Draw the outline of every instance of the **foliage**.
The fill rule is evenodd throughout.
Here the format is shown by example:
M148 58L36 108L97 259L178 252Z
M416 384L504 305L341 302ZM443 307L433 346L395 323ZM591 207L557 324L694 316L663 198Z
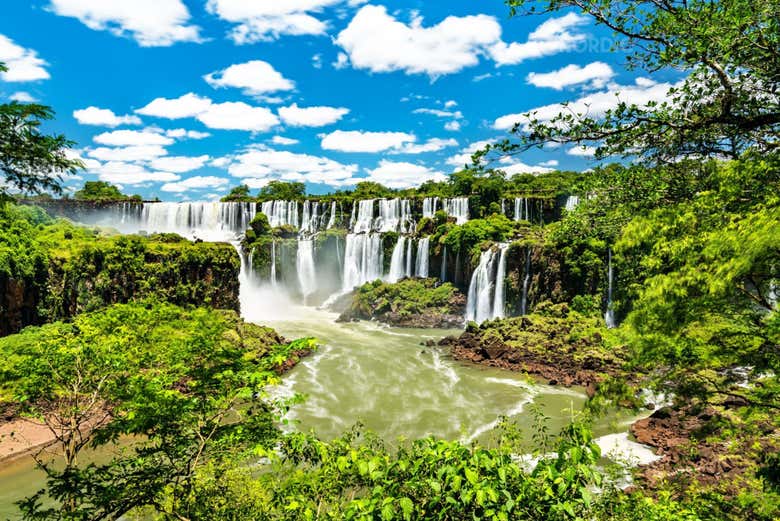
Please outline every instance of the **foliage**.
M349 308L345 314L350 317L367 319L380 318L384 315L391 314L401 320L429 315L458 315L462 313L465 300L462 294L450 283L438 284L436 278L407 278L395 283L389 283L378 280L364 284L356 292Z
M273 330L242 322L235 313L182 308L151 302L114 306L96 313L79 315L72 323L51 324L0 340L0 352L7 362L2 371L2 395L14 397L24 412L44 422L57 436L56 446L64 455L64 467L49 460L41 450L35 458L48 477L47 488L20 504L27 519L114 519L145 505L171 517L186 517L195 478L206 464L217 464L261 447L270 447L277 436L270 407L260 399L263 385L276 381L276 372L296 353L314 348L311 338L285 345ZM85 463L80 460L86 447L117 446L124 446L106 463ZM44 506L44 497L51 497L57 506Z
M671 88L665 101L638 105L624 100L601 116L566 109L549 121L531 113L512 130L520 138L518 142L503 141L492 148L501 155L511 154L549 143L596 143L596 158L617 155L639 157L655 163L676 161L681 157L736 157L752 147L764 152L777 150L780 125L780 100L777 96L780 64L780 4L775 0L758 3L747 0L729 0L717 2L687 0L620 2L616 0L507 0L513 14L548 13L573 7L613 31L616 39L614 47L627 52L627 66L652 73L661 70L679 70L686 76Z
M265 186L261 189L258 195L258 200L284 200L289 201L302 199L306 194L305 184L301 182L285 182L276 180L272 180Z
M354 200L371 199L393 197L394 195L393 191L377 182L367 181L358 182L355 189L352 193Z
M0 104L0 167L5 183L0 184L0 204L9 197L8 188L18 189L22 192L36 194L45 191L61 192L60 183L62 174L76 174L83 166L80 161L69 158L66 153L74 144L62 135L47 135L40 132L40 127L43 122L53 119L54 114L51 108L37 104L23 104L12 102L8 104ZM4 64L0 63L0 70L6 70Z
M122 194L117 187L107 182L99 181L87 181L81 190L74 193L74 198L78 200L96 201L100 202L113 201L140 200L141 196L129 196Z
M268 218L265 214L261 213L257 213L250 223L251 230L255 233L255 236L261 236L268 235L271 231L271 227Z
M257 200L250 195L250 190L249 185L243 184L232 188L228 194L220 200L223 202L251 202Z
M448 225L440 226L433 238L434 242L443 242L451 251L472 254L477 253L479 245L486 241L503 242L509 239L517 228L518 224L510 220L505 215L492 215L483 219L472 219L461 225Z

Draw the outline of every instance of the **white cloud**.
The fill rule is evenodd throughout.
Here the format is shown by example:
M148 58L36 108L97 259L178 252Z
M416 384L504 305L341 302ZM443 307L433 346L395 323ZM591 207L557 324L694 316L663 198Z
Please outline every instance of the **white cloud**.
M73 116L80 124L87 125L104 126L112 128L122 125L139 125L143 122L137 116L131 115L118 116L112 110L91 106L85 109L80 109L73 112Z
M603 116L608 110L613 108L622 101L639 106L643 106L652 101L660 102L666 100L668 92L674 85L667 83L656 83L646 78L637 78L634 85L619 85L611 82L605 90L588 94L565 105L558 103L535 108L528 110L534 118L542 122L546 122L563 112L572 114L578 117L589 117L597 119ZM504 115L494 121L493 128L500 130L509 130L517 123L521 123L524 129L528 130L528 119L524 113Z
M444 106L448 109L456 107L459 104L455 101L453 100L449 100L445 102Z
M204 166L211 158L207 155L190 157L186 156L170 156L157 158L150 161L151 167L157 170L178 173L183 173L198 169Z
M244 178L241 182L246 185L251 189L259 189L267 186L269 182L274 179L268 178Z
M565 87L585 83L590 83L593 88L603 88L606 84L615 74L611 67L607 64L603 62L594 62L582 67L575 64L571 64L558 70L547 73L537 73L533 72L527 75L527 81L528 83L538 87L548 87L557 90L561 90Z
M318 53L312 56L312 66L316 69L322 69L323 65L322 60L322 53Z
M210 188L220 188L228 185L228 180L224 178L213 176L196 176L174 183L167 183L162 186L160 190L167 192L185 192L190 190L194 190Z
M161 146L157 145L140 145L138 146L130 146L115 148L99 147L88 151L87 154L91 157L103 161L114 161L127 162L142 161L167 155L167 150Z
M150 182L171 182L180 180L180 176L169 172L156 172L148 170L143 166L138 164L116 161L111 161L89 169L90 173L97 174L100 180L112 183L116 183L124 185L137 185Z
M569 50L584 39L584 35L570 32L571 28L582 24L588 19L572 13L562 17L548 20L531 33L526 43L507 43L502 40L502 28L496 18L486 15L479 15L459 17L449 16L437 24L425 27L421 17L415 13L409 25L388 14L384 6L369 5L360 9L348 26L338 34L335 43L345 50L346 56L340 57L336 67L347 66L347 58L355 68L379 72L403 71L409 74L426 74L433 78L457 72L467 67L475 66L483 56L494 60L498 65L515 64L527 59L545 56Z
M555 169L540 165L528 165L522 162L511 162L511 161L499 167L503 171L510 176L518 174L533 174L548 173L553 171Z
M207 83L215 88L233 87L242 89L246 95L260 95L273 92L294 90L295 86L293 82L285 78L270 64L261 60L253 60L245 63L232 65L220 71L213 72L204 76Z
M451 139L432 138L426 142L418 144L411 143L407 143L403 146L397 149L392 150L388 153L395 154L416 154L440 151L448 147L457 146L458 142L454 139L450 138Z
M335 43L343 48L354 67L377 72L404 71L409 74L424 73L432 77L453 73L477 64L484 49L500 40L501 28L495 18L485 15L460 17L450 16L436 25L424 28L421 17L417 16L407 25L388 14L385 7L369 5L362 7L347 27L339 33Z
M450 111L437 109L423 108L418 108L413 111L414 114L426 114L444 118L463 119L463 114L459 111Z
M21 103L34 103L39 101L29 93L24 91L20 91L12 94L9 98L11 101L15 101Z
M464 165L471 164L471 156L476 152L495 142L496 141L492 139L475 142L460 150L459 154L451 157L446 160L446 164L454 166L458 170L464 167Z
M379 132L345 131L337 130L324 136L321 143L322 148L328 150L335 150L345 152L380 152L386 150L402 147L405 143L412 143L416 141L416 136L407 133L397 132Z
M451 121L446 123L444 127L446 131L456 132L460 130L461 128L461 123L457 121Z
M278 111L280 118L287 124L292 126L319 127L331 124L337 122L351 111L345 108L323 106L299 107L295 103L287 107L280 107Z
M131 146L154 145L166 146L172 144L174 140L159 133L148 130L139 131L133 130L115 130L117 131L107 132L97 135L93 139L96 143L114 146Z
M427 181L444 181L448 178L443 174L426 167L406 162L394 162L382 160L377 168L372 170L368 170L369 175L367 180L377 182L394 189L415 187Z
M135 111L138 114L170 119L179 119L183 118L194 117L206 111L212 105L212 101L208 98L202 97L192 93L188 93L178 98L173 99L157 98L145 106Z
M0 77L3 81L10 82L25 82L48 79L51 77L45 68L47 63L37 56L37 52L31 49L27 49L16 44L10 39L0 33L0 62L4 62L9 71L0 73Z
M496 42L488 51L498 65L504 65L517 64L528 59L543 57L574 49L576 45L585 39L585 35L569 31L588 22L588 18L574 13L570 13L562 17L548 19L529 35L527 42L523 43L515 42L508 44L502 41Z
M334 68L338 70L346 68L349 64L349 58L346 53L340 52L337 56L336 62L333 62L332 65Z
M262 107L254 107L242 102L227 102L212 105L196 118L209 128L228 130L243 130L257 132L264 132L279 124L279 119L269 109Z
M553 160L549 160L539 163L540 166L556 167L560 164L558 160L551 159Z
M165 130L165 134L166 136L178 139L184 138L197 140L204 139L211 136L211 134L207 132L196 131L178 128L176 129Z
M294 145L299 143L299 140L276 135L270 141L274 144L287 146L290 145Z
M591 157L595 156L596 147L590 146L578 146L570 149L565 152L569 155L580 157Z
M235 177L254 179L256 184L261 179L281 179L291 181L300 181L326 184L336 186L341 186L354 176L358 169L357 165L352 164L346 165L328 158L315 156L307 154L299 154L286 151L279 151L260 146L253 146L235 157L228 167L228 172Z
M50 9L58 15L76 18L92 30L107 30L118 36L129 36L135 39L139 45L146 47L159 46L169 46L177 42L200 42L199 27L189 24L190 14L184 3L180 0L51 0Z
M226 21L237 24L228 35L236 44L245 44L275 39L282 35L325 35L327 24L310 14L319 12L326 7L340 3L344 0L293 0L273 1L267 0L257 1L235 0L209 0L206 7L208 11ZM350 1L349 5L356 5L355 1Z

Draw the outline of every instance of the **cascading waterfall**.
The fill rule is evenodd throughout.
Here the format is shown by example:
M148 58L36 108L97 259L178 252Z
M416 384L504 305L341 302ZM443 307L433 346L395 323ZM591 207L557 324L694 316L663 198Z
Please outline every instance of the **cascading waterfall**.
M336 218L336 202L334 201L331 203L331 207L329 220L327 224L326 229L330 229L334 227Z
M406 276L404 261L405 246L407 239L405 236L399 236L396 244L393 250L391 259L390 270L387 279L388 282L394 283Z
M422 214L423 218L432 218L435 214L437 210L439 199L438 197L428 197L423 200L423 210Z
M430 240L427 236L426 238L421 238L418 242L416 273L417 277L427 278L429 271L429 248Z
M405 276L411 277L413 273L412 268L413 256L412 241L408 239L407 243L406 262L405 272Z
M608 251L608 281L607 304L607 308L605 314L605 321L607 328L612 328L616 327L616 322L613 307L613 275L612 256L611 247Z
M505 318L505 303L504 290L506 271L506 258L508 250L508 245L500 245L500 257L496 277L494 297L493 308L493 318Z
M356 234L370 232L372 229L374 222L374 212L375 200L371 199L367 200L363 200L359 201L357 215L353 218L352 233ZM353 204L353 217L355 214L355 209Z
M506 203L505 199L502 198L501 201L501 213L502 215L506 215Z
M276 287L277 281L276 258L276 240L272 241L271 263L270 276L271 284ZM250 262L250 269L252 265Z
M447 248L445 244L443 247L441 264L440 275L440 279L443 283L447 281Z
M517 221L525 220L531 222L532 216L530 202L529 198L515 198L514 203L514 220Z
M380 232L386 232L395 231L401 233L410 233L413 229L412 215L410 202L405 199L381 199L379 202L379 216L373 227Z
M530 286L531 276L531 256L532 252L530 246L526 253L525 274L524 278L522 291L521 310L521 315L527 315L528 291Z
M443 206L444 210L448 215L456 218L456 224L463 224L469 220L469 214L468 197L457 197L459 198L445 199Z
M300 239L298 243L296 264L299 284L304 300L305 305L307 297L315 292L317 283L314 259L314 240L306 240Z
M343 281L342 287L344 292L350 291L356 287L377 279L381 278L382 274L383 258L381 235L377 233L363 233L361 234L351 234L347 235L344 260Z
M468 292L465 320L480 323L489 319L503 317L505 308L504 295L504 283L506 271L506 255L508 248L508 244L499 244L497 249L491 248L481 253L479 264L472 275ZM495 265L497 252L499 256L499 264L496 269Z
M276 227L286 225L290 225L298 228L300 224L299 217L298 203L294 201L287 201L276 200L263 202L261 206L261 212L267 216L271 227Z
M299 232L302 235L307 236L316 233L319 229L319 202L312 202L307 200L303 204L303 212Z
M565 204L565 210L569 212L574 211L579 204L580 200L579 196L571 195L567 197Z

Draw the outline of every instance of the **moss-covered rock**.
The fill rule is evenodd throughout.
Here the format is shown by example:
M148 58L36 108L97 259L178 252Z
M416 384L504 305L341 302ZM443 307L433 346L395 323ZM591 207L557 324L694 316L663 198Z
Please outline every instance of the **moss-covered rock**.
M448 283L441 284L435 278L419 279L408 278L395 283L376 281L368 283L357 289L348 308L339 317L340 322L361 319L380 321L394 326L403 327L436 328L461 327L467 298L454 286Z
M526 316L488 321L478 326L471 322L464 333L458 337L449 337L441 341L441 345L449 346L457 359L518 371L540 376L552 384L577 385L593 388L607 376L619 374L624 363L623 353L613 348L607 348L603 340L604 326L599 316L587 316L573 310L566 304L554 304L547 302L539 305L535 313Z

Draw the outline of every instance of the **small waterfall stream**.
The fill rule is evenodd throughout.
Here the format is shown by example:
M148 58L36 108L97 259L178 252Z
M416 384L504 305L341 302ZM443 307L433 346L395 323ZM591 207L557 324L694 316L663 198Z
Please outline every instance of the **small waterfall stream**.
M528 309L528 291L530 286L531 276L531 259L532 251L530 247L528 247L526 255L525 272L522 291L521 308L521 315L527 315Z
M397 281L406 276L404 260L405 246L407 238L401 234L393 250L391 259L390 270L387 279L387 281L392 283Z
M504 297L505 257L508 245L502 244L495 248L491 248L481 253L479 264L472 275L468 292L465 320L480 323L486 320L503 316L505 306ZM495 266L497 253L499 260L499 267Z
M316 291L317 285L314 257L314 240L298 240L297 259L296 264L300 288L305 304L308 297Z
M429 247L430 239L427 237L419 239L418 244L416 268L416 276L418 277L427 278L429 273Z
M607 306L604 318L605 318L605 322L608 328L615 328L617 324L614 314L613 305L613 275L612 254L611 247L608 251L608 283L607 302Z

